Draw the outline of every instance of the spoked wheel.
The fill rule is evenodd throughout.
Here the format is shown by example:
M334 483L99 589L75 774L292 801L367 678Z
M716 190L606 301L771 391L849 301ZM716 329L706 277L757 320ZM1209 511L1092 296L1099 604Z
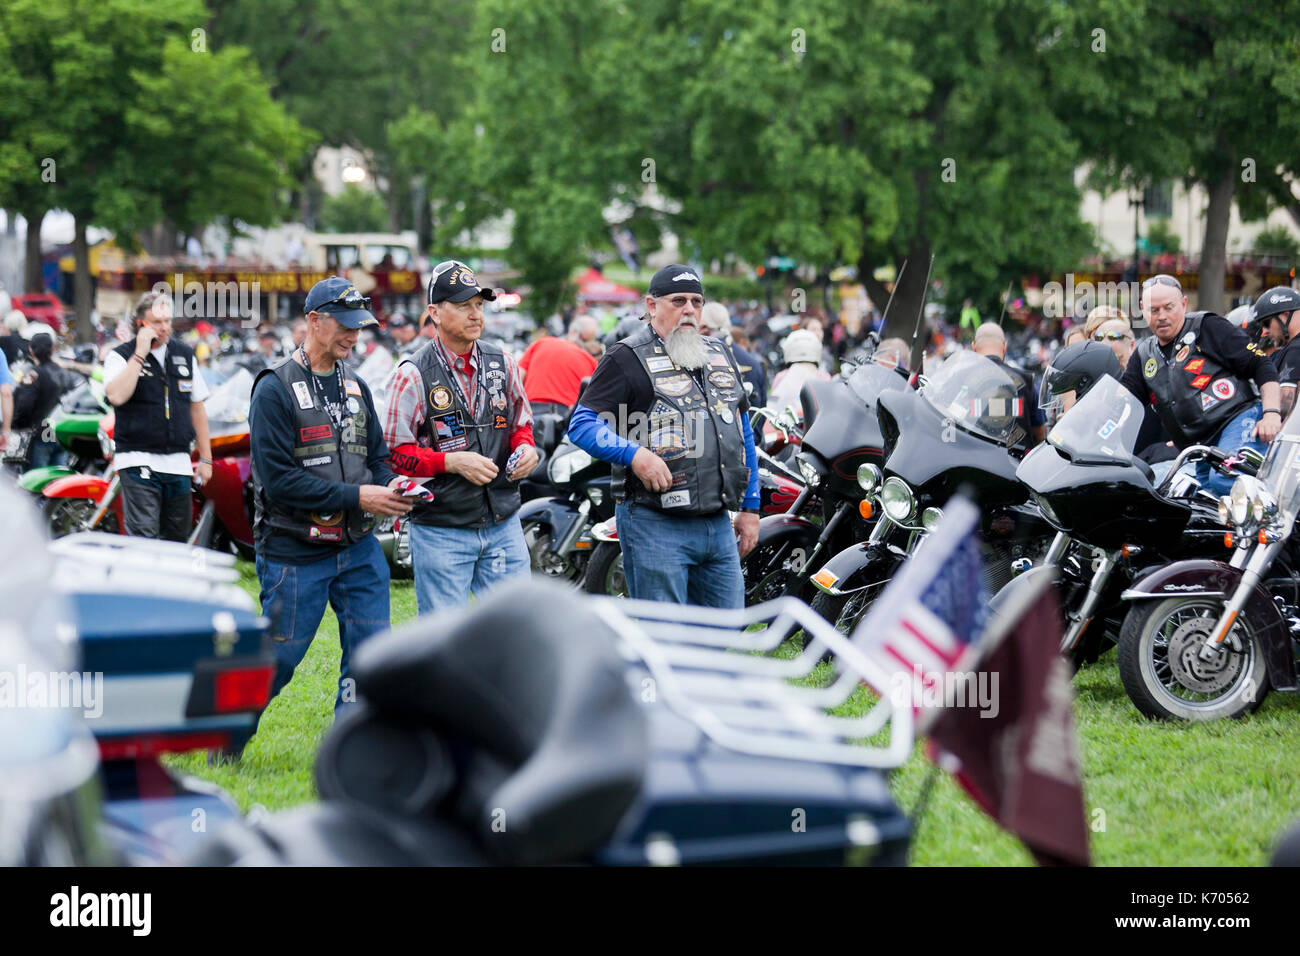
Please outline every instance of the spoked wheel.
M1241 651L1234 651L1226 639L1213 658L1203 662L1198 653L1223 610L1223 602L1201 597L1189 597L1139 604L1130 611L1121 630L1118 652L1119 672L1127 694L1141 713L1151 718L1208 721L1244 715L1257 709L1268 692L1267 670L1253 624L1245 612L1239 614L1231 632L1240 641Z
M585 590L589 593L620 597L625 597L629 594L624 570L621 546L616 542L607 542L601 541L593 551L589 560L583 584Z
M755 548L742 562L745 587L745 605L750 606L778 598L785 594L790 577L803 573L803 552L788 542L770 542Z
M86 498L48 498L45 503L44 510L48 532L51 538L57 538L78 532L90 530L89 523L98 506L93 500ZM109 533L119 533L117 518L113 511L108 510L95 530Z
M524 522L522 529L530 560L531 569L533 573L556 579L576 582L581 576L581 568L574 562L550 551L552 538L550 528L536 521Z

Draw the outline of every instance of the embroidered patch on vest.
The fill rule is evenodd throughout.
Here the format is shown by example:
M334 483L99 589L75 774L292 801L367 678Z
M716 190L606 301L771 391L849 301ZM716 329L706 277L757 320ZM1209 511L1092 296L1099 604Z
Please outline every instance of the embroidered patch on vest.
M1225 379L1218 379L1211 386L1211 392L1218 398L1222 400L1228 400L1235 396L1236 390L1235 384L1231 380Z
M1197 374L1201 373L1205 360L1202 358L1198 358L1187 363L1184 367L1185 370L1193 374Z
M332 437L332 430L330 425L319 425L301 428L299 431L299 443L305 443L319 441L323 439L328 439Z
M1191 380L1190 384L1192 388L1199 390L1204 389L1209 383L1212 377L1208 375L1199 375Z

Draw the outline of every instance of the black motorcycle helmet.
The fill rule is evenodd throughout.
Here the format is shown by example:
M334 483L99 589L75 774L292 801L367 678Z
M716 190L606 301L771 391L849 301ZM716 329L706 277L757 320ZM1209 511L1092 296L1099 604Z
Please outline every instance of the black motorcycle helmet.
M1067 409L1064 399L1067 394L1073 392L1074 401L1080 399L1102 377L1108 375L1117 380L1123 375L1123 368L1111 347L1103 343L1092 341L1084 341L1066 347L1060 350L1043 373L1039 394L1039 405L1051 426Z
M1274 316L1300 309L1300 292L1286 286L1276 286L1263 293L1254 304L1252 325L1257 327L1261 335L1269 319Z

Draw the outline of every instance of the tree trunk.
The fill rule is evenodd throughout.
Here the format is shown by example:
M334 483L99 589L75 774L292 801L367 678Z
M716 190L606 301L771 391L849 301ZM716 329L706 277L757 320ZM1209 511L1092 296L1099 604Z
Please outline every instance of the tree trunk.
M1226 241L1235 187L1233 171L1230 166L1216 182L1209 184L1209 202L1207 210L1201 257L1197 308L1222 314L1226 312L1225 284L1226 268Z
M4 210L6 220L5 233L6 237L16 237L16 215L14 210L10 209Z
M21 210L26 223L26 231L23 285L26 293L44 292L44 285L42 269L42 253L40 237L41 226L45 215L45 210Z
M919 241L911 248L904 264L899 265L891 302L888 292L883 285L872 278L874 267L865 256L858 263L859 280L863 283L877 308L888 311L880 338L900 338L911 344L911 368L917 368L924 353L925 333L923 318L918 328L918 320L924 301L931 254L928 241Z
M75 219L75 230L73 246L75 264L74 287L74 302L76 317L77 340L81 342L94 342L95 334L91 320L92 300L93 294L89 264L89 248L87 243L85 222L80 216Z
M400 177L392 176L389 182L389 187L385 198L387 206L387 232L395 233L400 232L403 208L410 196L409 183L404 183Z

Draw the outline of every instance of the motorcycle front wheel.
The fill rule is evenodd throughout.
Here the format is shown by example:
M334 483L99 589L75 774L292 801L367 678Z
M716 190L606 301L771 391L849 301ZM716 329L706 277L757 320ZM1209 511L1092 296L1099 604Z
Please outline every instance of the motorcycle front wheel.
M619 543L602 541L597 544L590 557L583 582L583 587L588 593L620 597L628 597L628 589L623 564L623 554Z
M89 523L98 506L96 502L87 498L49 498L45 500L44 509L46 524L51 539L78 532L90 530ZM116 515L111 509L105 513L96 530L108 533L120 533Z
M551 551L552 529L548 526L536 521L525 521L522 527L525 543L529 554L531 570L534 574L575 583L581 581L583 569L577 552L569 557L560 556Z
M1211 661L1200 661L1199 650L1223 611L1223 602L1211 598L1189 596L1139 603L1132 608L1123 622L1118 647L1119 673L1126 692L1139 711L1147 717L1204 722L1241 716L1257 709L1269 691L1266 666L1253 623L1245 611L1238 615L1232 632L1241 641L1242 651L1234 651L1226 641Z

